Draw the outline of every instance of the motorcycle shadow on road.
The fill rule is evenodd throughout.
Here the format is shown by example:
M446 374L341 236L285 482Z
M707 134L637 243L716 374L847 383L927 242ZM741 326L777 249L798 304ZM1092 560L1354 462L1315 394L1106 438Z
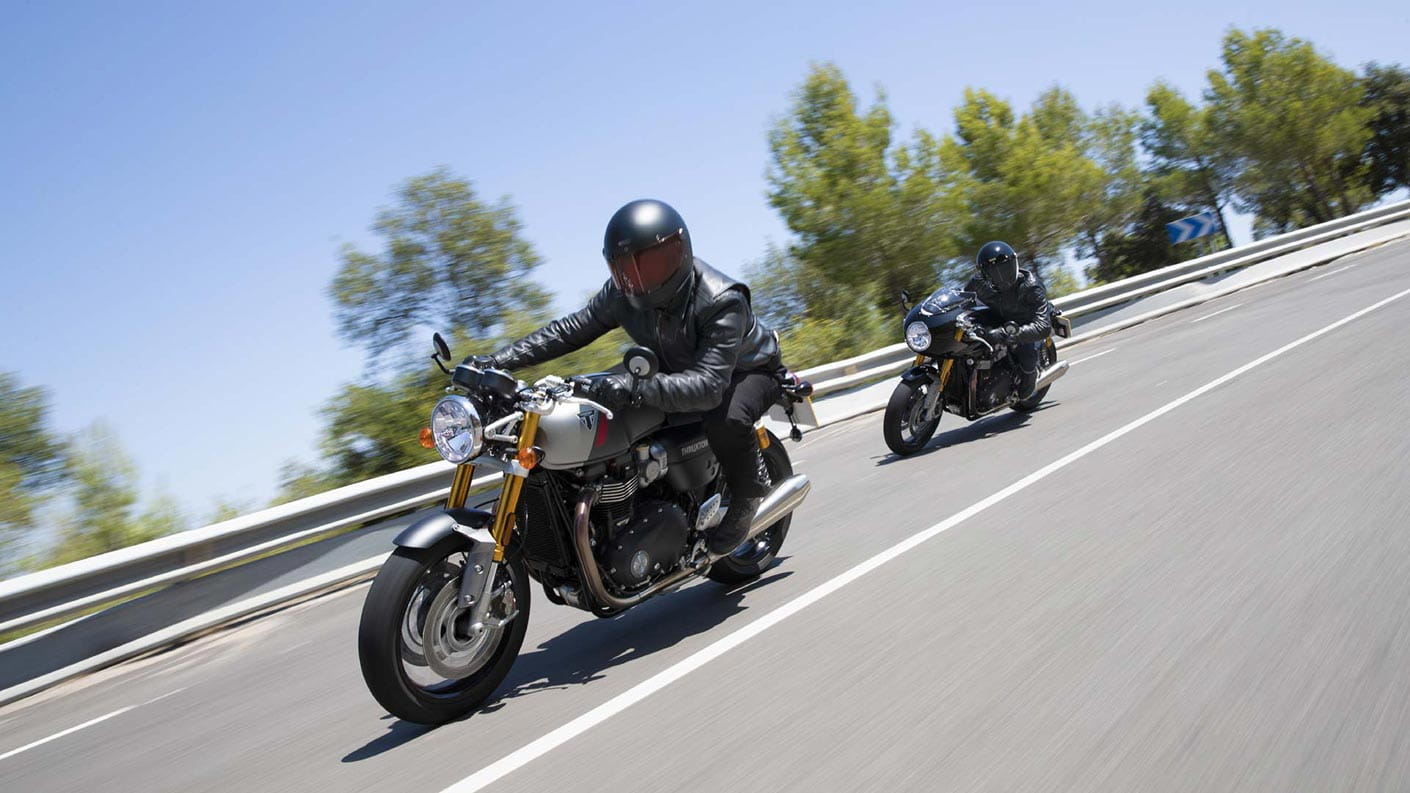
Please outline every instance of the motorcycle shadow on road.
M777 571L750 583L726 589L715 583L704 582L647 602L611 619L593 619L579 623L572 628L541 643L535 651L521 654L501 688L481 713L491 713L505 706L509 700L535 693L587 684L603 678L607 670L667 649L692 636L706 632L747 609L742 600L748 593L789 577L792 571Z
M902 456L892 453L876 458L876 466L885 466L920 457L938 451L971 442L985 439L1029 426L1029 420L1033 415L1058 406L1058 402L1044 401L1035 411L1025 412L1011 410L991 415L937 435L921 450L912 455Z
M791 576L791 571L772 572L753 582L726 589L715 583L706 581L654 599L610 619L589 618L560 634L550 637L531 652L521 652L507 678L486 706L451 723L457 723L500 710L517 697L592 683L603 678L607 670L669 648L690 637L709 631L747 609L742 600L748 593ZM400 747L435 729L384 716L390 723L387 732L341 758L344 764L367 760ZM780 563L790 557L780 557Z

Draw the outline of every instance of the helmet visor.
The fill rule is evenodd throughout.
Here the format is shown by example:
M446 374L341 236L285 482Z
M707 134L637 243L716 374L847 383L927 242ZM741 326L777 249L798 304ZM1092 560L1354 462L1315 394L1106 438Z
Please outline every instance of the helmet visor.
M998 255L981 259L980 265L983 276L994 286L1003 289L1007 289L1016 283L1018 275L1018 266L1016 257L1011 255Z
M677 273L681 265L682 245L680 232L676 232L660 243L635 253L620 252L610 257L608 261L614 282L623 293L631 295L647 295L661 288Z

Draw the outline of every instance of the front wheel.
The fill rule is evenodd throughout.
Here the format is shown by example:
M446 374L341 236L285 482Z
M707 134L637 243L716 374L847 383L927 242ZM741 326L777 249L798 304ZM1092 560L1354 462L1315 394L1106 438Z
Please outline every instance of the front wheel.
M790 513L753 538L750 542L743 544L730 555L722 558L711 565L706 577L717 582L734 585L754 580L773 564L788 532L792 517ZM793 475L791 462L780 440L770 432L768 447L761 450L762 470L770 484L774 485Z
M896 387L888 402L883 419L883 432L886 444L896 455L907 456L920 451L930 441L939 425L942 413L938 398L934 417L925 418L925 404L931 388L937 387L932 381L916 382L902 380Z
M361 616L358 639L359 658L364 679L375 699L391 714L406 721L430 725L444 724L479 707L505 679L522 646L529 615L530 598L528 574L520 557L507 557L496 572L493 598L485 625L474 629L470 624L471 609L458 606L460 579L466 556L462 538L452 535L428 549L398 548L380 569L368 593Z
M1057 350L1053 340L1050 336L1045 341L1041 349L1038 364L1038 371L1040 375L1058 362ZM1037 410L1045 398L1050 387L1045 387L1036 391L1028 398L1012 405L1013 409L1020 412L1031 412Z

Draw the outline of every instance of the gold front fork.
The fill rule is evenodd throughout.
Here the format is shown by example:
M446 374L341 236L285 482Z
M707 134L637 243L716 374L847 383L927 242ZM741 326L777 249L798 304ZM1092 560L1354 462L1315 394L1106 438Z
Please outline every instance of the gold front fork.
M492 525L492 534L496 543L494 562L502 562L505 550L512 534L515 513L525 477L506 474L503 482ZM526 411L520 427L518 451L522 453L532 449L536 436L539 414Z
M474 464L462 464L456 467L454 478L446 505L447 510L462 508L465 504L469 494L475 468Z

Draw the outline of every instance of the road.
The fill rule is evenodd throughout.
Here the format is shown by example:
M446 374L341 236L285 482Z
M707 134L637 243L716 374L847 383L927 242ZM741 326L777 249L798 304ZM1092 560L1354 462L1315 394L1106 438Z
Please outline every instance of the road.
M949 415L927 453L901 461L886 454L876 413L812 433L791 453L816 486L795 521L782 562L757 583L732 591L701 583L604 622L536 600L524 652L497 700L480 714L433 731L402 724L383 714L362 687L353 640L365 585L67 684L0 711L0 791L469 790L733 790L1404 790L1410 766L1410 414L1402 406L1410 377L1410 350L1398 342L1410 317L1410 244L1397 242L1071 348L1072 369L1035 415L1001 414L969 425Z

